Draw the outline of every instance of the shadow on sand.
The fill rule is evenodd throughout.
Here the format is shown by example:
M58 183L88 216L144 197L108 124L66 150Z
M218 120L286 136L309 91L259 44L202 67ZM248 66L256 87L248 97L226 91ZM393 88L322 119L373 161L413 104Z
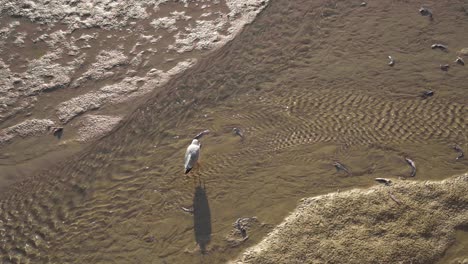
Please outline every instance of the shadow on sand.
M208 200L206 193L205 185L202 186L201 182L199 182L195 189L195 192L193 202L193 208L194 226L195 238L196 242L199 246L202 254L206 254L206 247L209 243L211 239L211 234L212 230L211 225L211 215Z

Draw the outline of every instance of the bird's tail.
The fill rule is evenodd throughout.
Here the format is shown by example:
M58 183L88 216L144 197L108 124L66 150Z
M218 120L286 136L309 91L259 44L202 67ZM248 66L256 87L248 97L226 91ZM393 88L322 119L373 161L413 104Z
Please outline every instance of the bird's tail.
M186 174L191 171L192 168L186 168L185 170L185 174Z

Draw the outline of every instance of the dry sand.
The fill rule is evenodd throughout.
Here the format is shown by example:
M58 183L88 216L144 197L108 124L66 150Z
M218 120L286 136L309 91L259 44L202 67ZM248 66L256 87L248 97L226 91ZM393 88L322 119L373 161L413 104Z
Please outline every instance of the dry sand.
M298 208L258 244L245 251L234 263L433 263L440 258L453 242L456 229L468 226L468 173L438 182L429 181L425 182L398 181L390 186L379 185L365 190L354 190L303 199Z

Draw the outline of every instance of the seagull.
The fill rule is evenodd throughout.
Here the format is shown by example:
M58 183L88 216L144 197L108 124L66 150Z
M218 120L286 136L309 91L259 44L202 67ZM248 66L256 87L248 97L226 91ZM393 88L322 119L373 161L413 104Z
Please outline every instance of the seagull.
M185 164L184 166L185 170L185 174L187 174L193 167L198 160L200 153L200 143L197 139L193 139L192 142L187 148L185 155Z

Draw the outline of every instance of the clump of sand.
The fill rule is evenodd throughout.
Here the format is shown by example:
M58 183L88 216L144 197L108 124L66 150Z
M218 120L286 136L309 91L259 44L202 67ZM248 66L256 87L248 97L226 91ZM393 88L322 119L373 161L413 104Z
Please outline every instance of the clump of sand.
M42 135L47 133L52 126L54 126L54 121L47 119L29 119L0 131L0 145L8 142L16 137L27 138L25 137L37 136Z
M120 122L122 118L117 116L95 115L88 115L81 121L81 125L78 131L79 136L77 140L83 142L89 141L97 138L109 132Z
M456 228L468 225L468 173L439 182L421 182L399 181L390 186L376 186L366 190L355 190L339 193L335 193L304 199L295 211L289 216L262 241L244 252L234 263L432 263L441 257L453 241Z

